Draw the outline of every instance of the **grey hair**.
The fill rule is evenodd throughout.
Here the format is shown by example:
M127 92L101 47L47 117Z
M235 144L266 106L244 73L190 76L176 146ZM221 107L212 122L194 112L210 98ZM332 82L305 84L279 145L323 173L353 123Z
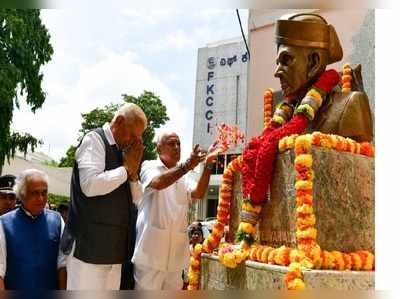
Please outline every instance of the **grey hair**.
M164 131L160 133L157 137L156 143L157 147L160 146L163 141L163 140L165 137L173 134L179 137L179 136L176 132L172 131Z
M146 128L147 126L147 118L145 114L141 108L137 105L132 103L126 103L120 107L116 113L114 117L115 118L119 115L125 116L123 117L133 122L137 122L139 121L143 123Z
M26 196L26 188L28 179L32 178L33 177L38 177L46 181L47 185L48 183L48 175L44 172L40 170L34 169L27 169L22 172L18 175L14 189L15 192L17 197L21 200Z

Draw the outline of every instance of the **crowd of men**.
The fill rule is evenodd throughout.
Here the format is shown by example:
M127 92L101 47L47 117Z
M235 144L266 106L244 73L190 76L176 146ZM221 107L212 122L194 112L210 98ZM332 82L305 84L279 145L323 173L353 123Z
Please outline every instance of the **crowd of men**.
M15 181L0 190L0 289L20 290L27 289L108 290L129 289L152 290L178 290L182 288L182 270L188 265L190 253L187 229L187 213L189 203L203 198L209 183L210 175L220 148L212 147L206 152L196 145L188 159L181 163L180 137L174 132L165 132L158 137L157 144L158 160L142 161L143 149L142 135L147 126L147 118L141 108L134 104L125 104L116 113L111 121L85 135L78 146L72 171L70 201L69 206L59 205L58 212L47 208L49 179L45 172L34 169L28 169L19 174ZM205 163L199 181L195 182L185 175L201 162ZM17 198L20 203L16 206Z

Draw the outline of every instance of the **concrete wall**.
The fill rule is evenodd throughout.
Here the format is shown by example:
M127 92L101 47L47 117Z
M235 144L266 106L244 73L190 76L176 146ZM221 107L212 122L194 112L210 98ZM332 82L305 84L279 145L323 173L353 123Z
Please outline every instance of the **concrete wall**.
M276 56L276 45L274 39L274 21L282 15L291 12L295 12L300 10L250 10L249 17L249 40L251 59L249 64L248 79L247 128L246 133L247 139L261 133L263 126L263 94L266 88L272 87L275 90L280 90L279 80L273 77L276 66L275 60ZM335 27L343 48L344 57L341 62L330 65L329 67L341 70L342 66L346 61L352 64L361 64L364 86L370 100L371 109L373 110L375 99L374 70L375 40L374 31L375 23L373 10L325 10L301 10L303 11L316 12L325 18L327 22Z

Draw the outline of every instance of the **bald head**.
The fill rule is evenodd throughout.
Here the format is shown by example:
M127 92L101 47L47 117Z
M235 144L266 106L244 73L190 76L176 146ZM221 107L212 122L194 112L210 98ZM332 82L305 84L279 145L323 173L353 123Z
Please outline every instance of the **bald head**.
M120 107L118 111L115 113L114 118L113 120L119 116L122 116L130 122L133 123L138 122L142 123L146 128L147 126L147 118L145 114L141 108L137 105L132 103L125 103L124 105Z
M129 147L135 140L139 139L141 140L143 133L147 126L147 118L142 109L138 105L131 103L126 103L116 112L110 126L115 140L119 148L123 149Z

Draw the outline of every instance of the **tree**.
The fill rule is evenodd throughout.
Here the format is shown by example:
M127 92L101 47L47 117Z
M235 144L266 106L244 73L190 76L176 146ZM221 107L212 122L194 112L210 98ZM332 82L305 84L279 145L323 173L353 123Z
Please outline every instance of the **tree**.
M156 145L153 141L155 134L155 129L159 127L169 120L166 112L166 108L159 97L152 92L148 91L144 91L139 97L124 94L122 95L124 103L134 103L141 107L148 119L148 126L143 135L143 141L145 148L143 156L143 160L148 160L155 159L157 155L156 152ZM80 134L78 141L79 142L87 132L102 126L106 122L111 122L114 114L122 104L110 104L101 108L97 108L87 113L81 114L83 119L79 132ZM76 150L76 146L70 146L67 151L66 156L61 159L59 166L62 167L72 167L74 164L74 159Z
M19 108L20 96L25 98L33 113L43 105L46 95L41 86L43 78L43 74L40 71L41 66L50 61L53 51L50 41L50 36L47 29L42 23L40 17L40 11L36 9L0 9L0 104L0 175L6 159L13 158L17 149L26 153L29 148L33 151L41 141L29 134L21 134L16 132L12 132L10 126L12 120L14 107Z

